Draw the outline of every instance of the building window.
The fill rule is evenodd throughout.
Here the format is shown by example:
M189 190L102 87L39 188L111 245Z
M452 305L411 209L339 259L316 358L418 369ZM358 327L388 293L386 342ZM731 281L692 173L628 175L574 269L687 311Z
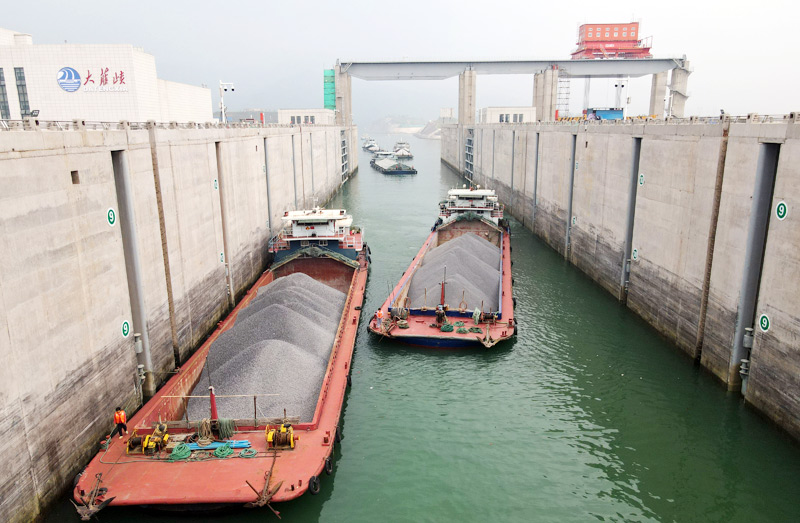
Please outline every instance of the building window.
M10 113L7 94L5 81L3 69L0 67L0 119L10 119Z
M634 36L635 35L635 31L631 30L631 36Z
M605 37L609 37L609 33L607 31L605 34Z
M620 28L616 27L615 26L614 31L618 31L619 29Z
M614 37L618 37L618 33L616 32L614 32Z
M523 114L519 114L519 123L522 123L523 121Z
M511 115L507 113L505 116L505 119L506 123L510 123L511 121L510 116Z
M307 124L309 123L309 117L310 116L306 115L304 117L304 123Z
M590 32L589 34L588 32L588 36L589 38L593 37L593 33Z
M75 170L71 172L71 178L72 184L78 184L80 183L79 176L79 171Z
M295 116L291 116L291 124L294 125L296 123Z
M504 114L500 114L499 117L499 123L504 123Z
M315 116L313 115L311 116L310 117L310 122L311 124L315 124Z
M518 122L518 116L516 112L513 116L513 122L516 123Z
M610 31L610 28L608 27L606 27L605 31Z
M623 32L622 35L623 37L627 37L627 33L625 32Z
M21 114L22 118L30 116L30 108L25 77L24 70L23 68L15 68L15 75L18 93Z

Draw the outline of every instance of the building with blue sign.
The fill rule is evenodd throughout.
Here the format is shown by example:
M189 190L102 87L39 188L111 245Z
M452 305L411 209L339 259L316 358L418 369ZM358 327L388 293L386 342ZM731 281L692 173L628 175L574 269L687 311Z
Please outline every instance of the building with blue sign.
M149 120L204 123L213 121L211 94L208 88L162 80L157 77L155 57L132 45L76 44L34 45L31 35L0 28L0 120L16 120L35 115L41 120L70 121L74 120L116 122L121 120L144 122Z

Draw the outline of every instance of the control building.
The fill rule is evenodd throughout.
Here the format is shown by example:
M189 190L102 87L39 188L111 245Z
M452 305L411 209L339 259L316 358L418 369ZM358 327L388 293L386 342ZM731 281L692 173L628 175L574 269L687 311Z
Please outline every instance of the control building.
M159 79L156 72L155 58L140 48L127 44L58 44L34 45L31 35L0 28L0 120L17 120L31 116L50 121L71 121L75 119L87 121L146 121L209 122L213 121L210 89Z

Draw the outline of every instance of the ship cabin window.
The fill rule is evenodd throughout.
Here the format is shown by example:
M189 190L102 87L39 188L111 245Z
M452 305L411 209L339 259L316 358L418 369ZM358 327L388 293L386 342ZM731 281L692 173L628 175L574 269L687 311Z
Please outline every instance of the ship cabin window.
M609 37L609 33L607 31L605 34L605 37Z
M618 37L618 33L616 31L614 34L614 37Z
M589 38L593 37L593 33L591 32L589 32L588 35Z
M300 245L301 243L301 247L306 247L310 245L310 244L308 240L301 240Z
M622 35L623 37L627 37L627 33L625 32L623 32Z
M327 246L328 244L328 240L319 240L318 243L318 245L323 246Z
M631 30L631 36L635 36L635 31L633 30Z

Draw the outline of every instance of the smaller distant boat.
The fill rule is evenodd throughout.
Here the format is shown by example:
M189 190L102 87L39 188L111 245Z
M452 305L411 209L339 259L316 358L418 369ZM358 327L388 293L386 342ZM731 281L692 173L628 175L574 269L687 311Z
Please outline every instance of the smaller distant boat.
M375 140L371 138L366 138L363 146L361 147L365 150L367 150L373 152L380 149L380 148Z
M384 158L393 158L395 157L395 153L390 151L382 150L378 150L373 152L373 158L379 159Z
M410 145L408 142L400 141L395 143L394 150L396 152L402 149L404 149L410 152Z
M405 149L400 149L398 150L397 150L393 153L396 158L401 159L413 159L413 155L409 150Z
M417 174L417 170L413 166L409 166L393 159L387 158L380 159L374 158L370 161L370 165L376 170L384 174L400 175L411 174Z

